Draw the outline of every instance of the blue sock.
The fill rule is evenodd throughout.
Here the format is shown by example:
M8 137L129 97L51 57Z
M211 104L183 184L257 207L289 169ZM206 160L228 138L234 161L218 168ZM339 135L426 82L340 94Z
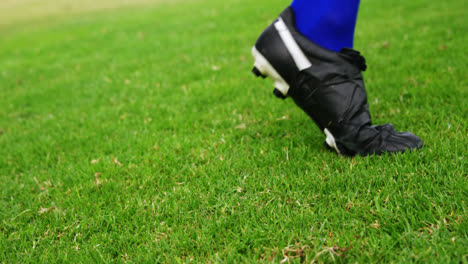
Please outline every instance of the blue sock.
M353 48L354 33L360 0L293 0L291 6L295 12L296 20L296 27L301 33L314 42L325 48L338 52L343 48Z

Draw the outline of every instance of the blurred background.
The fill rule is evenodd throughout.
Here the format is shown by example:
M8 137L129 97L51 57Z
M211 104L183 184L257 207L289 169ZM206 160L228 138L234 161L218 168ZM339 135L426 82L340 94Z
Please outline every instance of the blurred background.
M2 0L0 3L0 26L4 27L33 20L50 18L49 19L66 16L73 14L77 14L90 11L130 6L136 6L144 4L149 4L166 1L167 2L175 2L181 0L99 0L81 0L77 1L69 0Z

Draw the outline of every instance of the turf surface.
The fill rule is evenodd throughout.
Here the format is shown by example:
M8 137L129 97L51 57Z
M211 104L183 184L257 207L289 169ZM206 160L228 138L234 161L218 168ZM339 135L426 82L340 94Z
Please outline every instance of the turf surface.
M343 158L323 148L324 136L291 100L282 101L273 97L271 81L255 79L249 72L251 68L250 48L257 36L288 3L276 0L233 1L193 0L95 11L30 18L9 13L25 10L1 9L0 13L22 18L0 29L0 262L10 263L25 262L227 262L321 262L468 263L468 250L467 105L467 18L463 1L454 0L440 1L362 1L355 46L367 57L369 68L365 75L374 123L392 122L398 129L412 131L424 139L425 147L418 152L390 156Z

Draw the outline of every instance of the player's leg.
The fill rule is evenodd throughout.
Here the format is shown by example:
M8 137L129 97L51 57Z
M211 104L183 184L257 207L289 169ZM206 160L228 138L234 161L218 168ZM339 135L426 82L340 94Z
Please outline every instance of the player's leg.
M338 52L343 48L353 48L354 31L359 7L359 0L294 0L291 5L295 15L296 26L299 32L317 44L328 49Z
M352 44L352 37L354 30L355 18L359 2L354 0L329 0L330 6L324 0L312 1L295 1L293 5L300 13L306 11L300 20L296 16L296 12L291 6L284 10L278 18L261 34L252 50L255 61L253 73L258 76L273 78L275 85L274 95L282 98L291 97L299 107L306 112L326 135L326 145L344 155L359 155L380 154L386 152L403 152L410 149L420 149L423 144L422 140L413 134L397 132L391 124L376 126L372 125L370 116L365 88L361 72L367 67L363 56L358 52L349 48ZM349 8L345 19L340 22L338 18L332 19L327 16L334 12L331 7L338 8L338 1ZM320 11L314 11L314 7L321 2L327 7ZM307 11L313 24L303 24L302 19L307 20ZM339 36L348 30L347 37ZM331 31L323 35L319 32L327 30ZM352 27L347 27L345 23L351 23ZM353 2L354 6L348 6L349 2ZM305 5L300 8L299 3ZM335 10L339 13L343 11Z

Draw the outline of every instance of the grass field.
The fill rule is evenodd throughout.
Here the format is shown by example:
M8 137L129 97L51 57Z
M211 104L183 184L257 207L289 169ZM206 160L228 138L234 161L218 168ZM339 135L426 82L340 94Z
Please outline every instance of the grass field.
M32 0L6 1L0 11L0 106L0 263L53 262L87 263L130 262L167 263L188 262L234 263L238 262L345 263L468 263L468 175L467 171L468 119L467 101L468 85L468 20L464 0L362 1L355 46L367 57L369 68L365 75L374 123L392 122L398 129L413 132L425 141L425 147L418 152L390 156L343 158L325 149L321 132L291 100L281 101L272 96L272 82L255 79L249 72L252 66L250 49L257 36L289 2L276 0L247 0L135 1L97 1L75 6L72 12L57 12L59 0L46 0L50 9Z

